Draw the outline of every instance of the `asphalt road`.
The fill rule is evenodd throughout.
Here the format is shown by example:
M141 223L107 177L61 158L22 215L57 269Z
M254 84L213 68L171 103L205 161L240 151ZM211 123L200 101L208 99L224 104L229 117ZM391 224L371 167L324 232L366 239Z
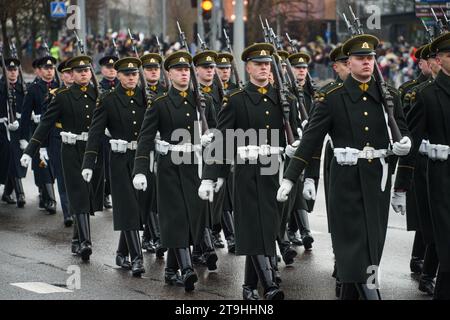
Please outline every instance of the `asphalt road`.
M119 234L113 231L112 222L112 212L107 210L96 214L91 221L93 248L93 254L89 263L82 263L79 258L71 255L70 250L71 228L64 228L62 214L58 203L58 214L51 216L38 209L37 192L30 170L24 184L27 200L25 209L19 209L12 205L0 204L0 299L49 299L88 300L107 299L128 300L141 299L176 300L182 299L195 300L220 300L225 299L240 300L244 269L244 258L228 254L226 249L217 250L219 258L217 273L210 273L204 268L197 268L199 281L194 292L187 294L183 288L171 287L164 284L164 260L156 259L154 255L144 253L146 273L143 278L137 279L115 266L115 252ZM292 267L286 267L283 262L279 265L283 281L281 285L288 300L334 300L333 257L330 237L328 233L323 190L320 186L315 212L310 215L310 223L315 239L312 252L305 252L302 247L297 247L298 255ZM381 268L381 291L384 299L404 300L429 299L417 290L417 281L409 270L409 262L414 233L407 232L405 218L391 212L387 237ZM67 270L79 266L80 274L80 289L66 290L67 279L72 275ZM40 286L34 285L28 289L24 289L22 284L29 285L30 281L53 285L49 289L58 289L65 292L40 293Z

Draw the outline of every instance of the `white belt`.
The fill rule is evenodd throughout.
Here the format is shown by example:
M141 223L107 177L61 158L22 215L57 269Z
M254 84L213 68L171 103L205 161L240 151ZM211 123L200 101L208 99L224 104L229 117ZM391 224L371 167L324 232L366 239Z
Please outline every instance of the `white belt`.
M124 140L116 140L112 139L109 141L111 146L111 151L115 153L126 153L128 149L129 150L133 151L137 149L137 141L128 142Z
M428 149L429 141L427 140L423 140L419 149L419 153L423 155L428 155Z
M201 145L194 145L190 143L178 145L173 145L165 141L161 140L155 140L155 148L158 153L164 156L167 155L169 151L175 152L190 153L195 153L198 163L198 175L201 180L202 174L202 167L203 157L202 152L203 150Z
M237 148L237 152L240 158L245 161L245 160L256 161L259 157L263 156L278 155L279 167L278 173L279 171L279 183L281 183L283 179L284 171L284 159L282 156L284 152L284 147L273 147L269 145L265 145L257 146L251 145L249 146L242 146Z
M429 143L427 146L427 154L430 160L437 161L437 160L441 161L445 161L449 159L450 150L450 146L446 145L434 144Z
M0 123L7 123L7 118L0 118Z
M342 166L352 166L357 165L358 159L368 159L366 160L380 159L382 166L383 171L382 175L381 184L381 189L383 193L386 187L388 175L388 171L389 167L385 160L391 153L391 151L384 149L376 150L371 147L366 147L361 151L357 149L353 148L345 147L347 148L334 148L334 154L338 164Z
M61 132L60 134L62 138L62 143L71 145L75 145L77 141L88 141L88 132L82 132L80 135L74 134L70 132Z

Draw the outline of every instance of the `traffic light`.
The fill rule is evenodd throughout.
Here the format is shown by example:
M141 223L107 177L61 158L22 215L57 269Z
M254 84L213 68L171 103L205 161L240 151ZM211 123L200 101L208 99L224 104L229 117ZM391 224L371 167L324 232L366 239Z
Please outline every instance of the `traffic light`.
M212 11L214 6L214 4L212 0L202 0L201 6L203 19L205 21L210 20L212 15Z

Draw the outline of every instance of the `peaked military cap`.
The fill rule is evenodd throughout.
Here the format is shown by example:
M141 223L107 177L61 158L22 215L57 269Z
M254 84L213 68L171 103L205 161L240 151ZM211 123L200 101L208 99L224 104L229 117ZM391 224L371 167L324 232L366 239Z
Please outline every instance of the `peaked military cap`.
M311 57L305 52L297 52L299 53L295 53L289 56L289 60L292 66L295 67L308 67L309 62L311 61Z
M221 52L223 53L218 53L217 57L216 62L218 68L229 68L231 67L231 63L234 59L233 55L227 52Z
M67 59L63 61L58 65L57 71L58 69L58 72L62 73L73 70L69 67L68 68L67 61L68 63L69 59Z
M416 49L415 54L414 52L414 56L417 60L421 59L425 59L421 56L423 51L428 45L429 44L424 44L426 45L423 45Z
M428 60L429 58L433 58L435 57L435 53L431 52L430 48L430 44L428 44L422 49L420 57L422 58L420 59Z
M341 46L337 46L336 48L331 51L329 56L331 61L333 62L342 61L348 60L348 56L344 54L342 50L343 48L342 44Z
M246 62L250 61L259 62L270 62L272 61L272 57L275 50L274 46L272 44L266 43L255 43L244 50L241 56L242 61Z
M36 61L36 66L40 68L45 67L53 67L56 65L57 61L54 57L50 56L45 56Z
M14 58L8 58L6 59L5 60L5 67L8 69L18 68L20 65L20 61L18 59Z
M450 32L448 32L438 37L431 43L430 47L430 51L436 53L436 54L442 52L449 52L450 50Z
M141 67L142 63L140 59L135 57L125 57L115 62L114 67L118 72L127 73L131 73L138 72L139 68Z
M113 67L115 62L119 60L120 59L116 56L112 55L107 55L103 57L99 60L99 65L102 66Z
M345 42L342 49L344 54L348 56L355 55L363 55L361 56L370 55L376 55L375 50L379 43L379 39L373 35L367 34L362 34L351 38Z
M80 55L72 58L68 60L66 66L74 70L75 69L84 69L89 68L91 63L92 63L92 58L88 56L84 55Z
M193 57L193 61L195 66L216 66L217 53L214 51L210 50L206 50L198 53Z
M182 51L177 51L173 53L167 57L164 63L164 67L167 71L172 68L181 67L189 67L192 62L192 57L187 51L181 50Z
M143 55L140 59L144 68L146 67L153 68L157 68L161 67L161 64L163 59L161 55L157 53L150 53Z

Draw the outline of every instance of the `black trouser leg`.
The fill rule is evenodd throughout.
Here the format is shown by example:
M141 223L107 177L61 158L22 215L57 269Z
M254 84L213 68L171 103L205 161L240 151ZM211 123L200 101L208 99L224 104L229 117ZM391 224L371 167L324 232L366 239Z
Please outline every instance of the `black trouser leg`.
M258 279L258 275L256 272L251 256L246 256L245 263L244 283L243 288L243 299L246 300L259 300L259 295L257 289Z
M419 282L419 290L426 293L431 296L435 293L435 279L437 271L439 264L439 262L434 242L426 246L422 272Z
M424 256L425 252L425 245L423 239L422 233L420 231L416 231L414 240L413 245L410 263L410 269L412 273L418 273L418 274L422 273Z
M234 239L234 233L235 235L234 228L234 218L232 212L228 211L224 211L222 217L222 226L225 238L226 239L228 240L232 238Z
M148 219L148 221L149 231L155 247L156 256L160 258L164 257L164 253L168 250L167 249L162 247L160 237L159 218L157 214L158 213L150 212Z
M211 229L207 228L205 228L203 238L203 242L202 240L201 246L205 261L208 268L208 270L213 271L217 269L217 265L216 263L218 259L212 240Z
M450 272L446 272L439 270L438 275L437 273L436 285L433 299L436 300L450 300Z
M360 283L356 284L356 287L359 294L360 300L381 300L381 295L378 289L371 289L365 284L358 284Z
M282 258L286 265L290 265L294 263L294 259L297 255L297 251L291 247L291 246L290 242L286 239L286 235L285 234L283 238L282 239L279 235L276 239L278 245L281 253L282 254Z
M294 216L296 221L299 228L305 250L309 250L312 248L312 244L314 241L313 236L312 238L309 222L308 212L305 210L296 210L293 212L295 212Z
M140 241L139 232L137 231L122 231L125 235L126 241L130 255L131 259L132 267L132 272L133 276L139 276L145 272L143 264L143 258L142 249Z
M284 300L284 293L280 290L275 282L273 277L273 273L270 262L269 258L265 256L261 255L257 255L255 256L251 256L252 261L257 274L260 281L264 289L264 296L266 300Z
M174 251L177 261L182 273L182 280L185 287L185 291L189 292L195 290L195 283L199 280L194 270L192 265L190 253L189 248L175 248Z
M290 218L288 224L288 231L295 233L296 232L299 230L299 227L297 223L297 219L295 217L295 211L297 210L294 210L293 213Z
M340 296L340 300L358 300L359 298L359 293L357 289L357 285L354 283L342 283L341 285Z
M13 199L12 194L12 193L14 189L14 184L13 179L9 176L8 176L5 183L4 190L2 197L2 201L6 202L8 204L16 204L16 201Z
M16 197L17 201L17 205L19 208L23 208L26 203L25 198L25 194L22 182L23 181L19 178L15 178L14 181Z
M76 215L74 216L73 233L72 239L71 252L74 254L78 254L80 249L80 242L78 232L78 220Z
M179 275L178 270L179 270L179 266L177 260L175 252L175 249L171 248L169 248L167 252L166 266L165 271L165 283L171 285L175 285L184 286L183 281Z
M55 214L56 212L56 199L55 195L54 188L53 184L45 184L44 187L47 198L45 205L46 210L51 214Z
M77 222L78 232L80 243L80 250L79 252L82 258L82 260L86 261L90 259L90 255L92 254L91 241L90 231L89 214L79 214L77 217Z
M131 269L131 265L130 261L128 257L129 256L129 252L128 245L126 241L125 233L126 232L122 231L120 233L118 247L116 254L116 265L128 270Z

